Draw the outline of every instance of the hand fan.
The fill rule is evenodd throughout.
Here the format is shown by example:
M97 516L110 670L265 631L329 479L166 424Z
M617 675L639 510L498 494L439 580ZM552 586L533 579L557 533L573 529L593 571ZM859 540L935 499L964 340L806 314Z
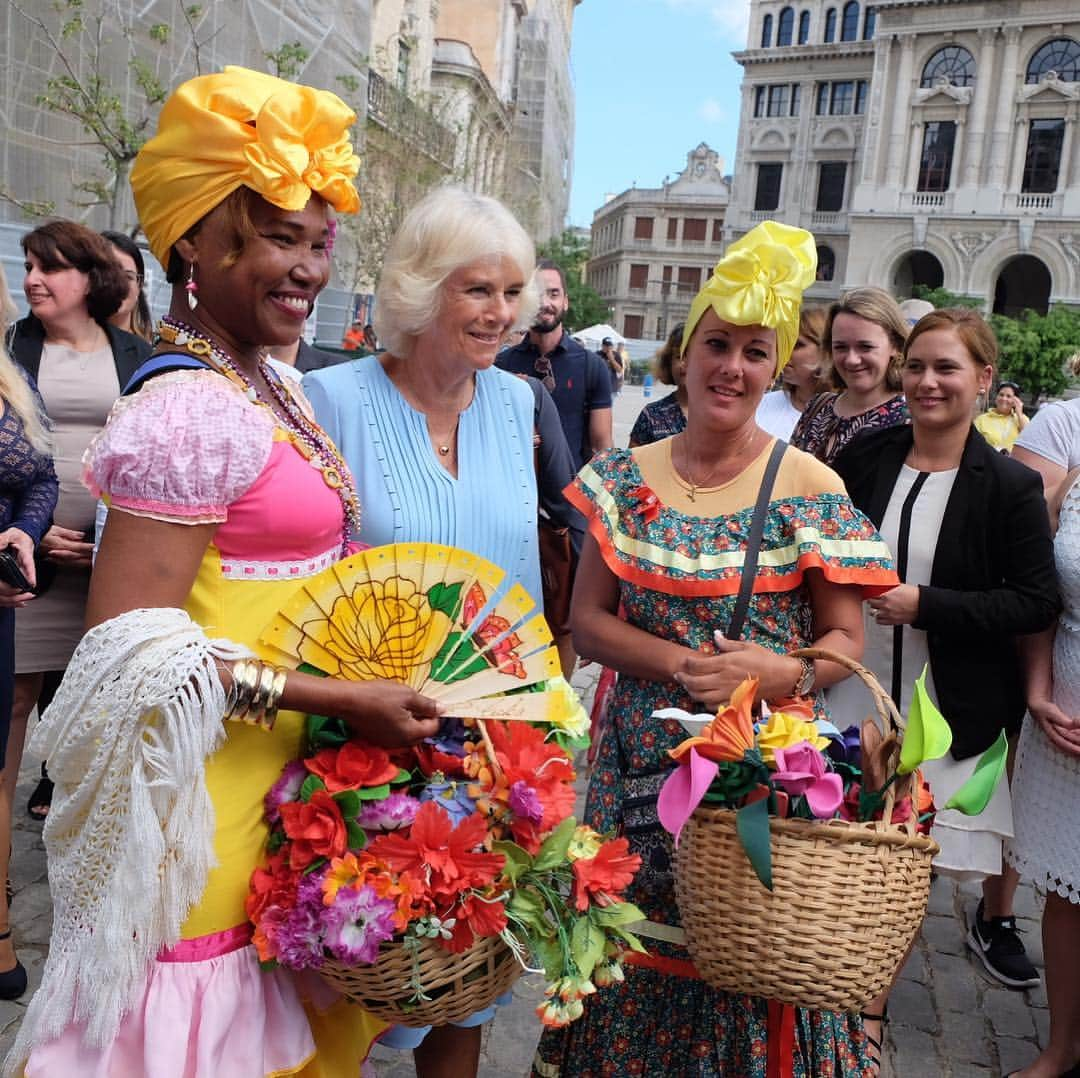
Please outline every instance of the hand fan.
M425 543L399 543L362 551L305 580L262 634L261 641L278 661L293 666L304 662L329 675L350 680L388 679L400 681L439 701L456 717L561 722L570 706L563 691L540 691L507 697L500 695L546 682L561 673L550 630L525 589L516 584L494 599L506 573L490 562L454 547Z

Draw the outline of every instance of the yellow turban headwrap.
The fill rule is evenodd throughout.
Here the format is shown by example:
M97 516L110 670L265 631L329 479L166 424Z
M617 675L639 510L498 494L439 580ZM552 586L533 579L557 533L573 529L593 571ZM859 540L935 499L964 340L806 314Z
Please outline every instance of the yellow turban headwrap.
M360 166L346 132L356 114L334 93L299 85L259 72L231 65L220 73L193 78L179 87L161 109L157 135L142 147L131 171L131 183L139 218L155 257L166 268L171 246L237 188L245 185L276 206L289 211L302 211L314 191L340 212L351 213L359 209L359 197L353 182Z
M798 336L802 293L815 279L817 260L815 240L809 231L766 220L728 246L711 277L692 302L683 335L682 348L684 352L696 326L705 311L711 307L721 319L734 325L761 325L775 330L777 339L778 372L788 363Z

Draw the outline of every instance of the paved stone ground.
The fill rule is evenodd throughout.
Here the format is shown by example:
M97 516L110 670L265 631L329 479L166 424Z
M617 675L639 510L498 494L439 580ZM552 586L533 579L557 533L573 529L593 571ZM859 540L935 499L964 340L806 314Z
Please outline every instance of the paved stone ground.
M944 878L935 881L923 930L893 994L885 1073L896 1078L997 1078L1031 1061L1049 1034L1044 987L1017 993L992 982L965 946L966 924L979 898L975 887L959 887ZM12 878L16 895L12 910L13 932L18 953L30 975L30 990L21 1001L0 1002L0 1060L7 1053L32 992L39 982L51 927L51 910L40 824L30 820L24 806L37 778L37 761L25 761L14 812ZM533 1010L543 995L539 978L523 977L515 987L513 1005L501 1009L485 1031L480 1078L512 1078L527 1075L540 1028ZM1041 904L1031 888L1021 887L1015 907L1028 952L1039 967L1043 964L1039 925ZM627 386L615 405L615 443L625 444L631 424L644 401L640 387ZM375 1049L374 1069L379 1078L407 1078L414 1073L410 1054ZM578 672L574 683L590 702L599 668L593 665ZM648 1078L683 1078L675 1075Z

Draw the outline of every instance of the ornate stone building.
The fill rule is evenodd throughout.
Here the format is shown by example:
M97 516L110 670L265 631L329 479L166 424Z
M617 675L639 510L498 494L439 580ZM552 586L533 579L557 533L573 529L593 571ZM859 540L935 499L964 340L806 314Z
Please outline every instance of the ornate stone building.
M591 232L592 253L587 272L588 283L606 300L611 311L611 324L628 338L663 339L686 314L691 300L709 274L723 250L725 217L729 199L729 179L723 175L723 161L704 142L688 153L686 167L671 181L656 189L632 188L612 198L594 214Z
M906 296L915 283L985 298L988 308L1013 314L1025 307L1045 310L1050 302L1080 303L1080 151L1076 134L1080 111L1080 10L1069 0L881 0L870 6L854 0L752 0L748 47L735 56L745 69L735 179L727 231L730 238L769 215L813 230L819 239L820 277L809 296L831 297L845 286L874 282Z

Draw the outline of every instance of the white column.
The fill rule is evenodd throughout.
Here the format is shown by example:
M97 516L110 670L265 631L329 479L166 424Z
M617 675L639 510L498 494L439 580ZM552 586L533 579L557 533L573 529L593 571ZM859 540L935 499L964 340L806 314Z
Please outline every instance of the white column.
M1012 153L1007 181L1006 192L1011 194L1020 192L1024 165L1026 157L1029 125L1026 117L1017 116L1014 125L1015 131L1012 142Z
M971 107L971 117L962 182L964 186L978 186L984 158L987 114L993 83L993 70L998 28L990 27L978 30L980 48L975 75L974 98Z
M1021 29L1011 25L1004 30L1005 46L1003 61L998 81L998 93L993 132L990 142L989 163L987 178L988 184L999 187L1004 185L1014 122L1020 38Z
M909 125L909 150L905 177L902 188L903 191L912 192L916 190L924 134L925 124L913 120Z
M1072 171L1071 164L1074 151L1076 120L1075 115L1070 115L1065 118L1065 126L1058 181L1056 189L1056 193L1063 193L1068 185L1069 178Z
M893 112L889 135L888 163L886 175L886 186L896 188L900 186L903 163L905 139L908 135L908 111L910 106L913 59L915 36L911 34L900 35L901 53L897 78L892 88L895 95Z

